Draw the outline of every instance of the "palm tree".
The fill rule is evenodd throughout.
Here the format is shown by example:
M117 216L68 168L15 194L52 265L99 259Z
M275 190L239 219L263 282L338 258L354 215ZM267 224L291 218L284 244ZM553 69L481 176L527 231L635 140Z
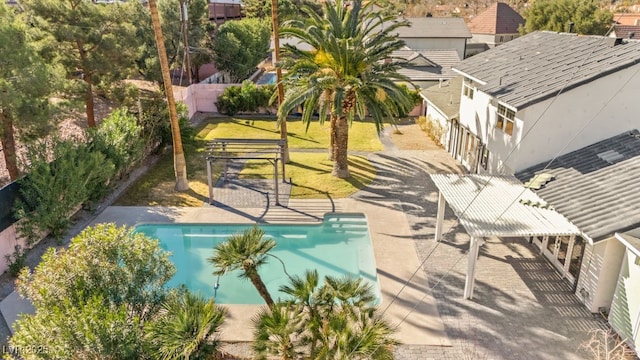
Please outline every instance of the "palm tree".
M158 319L147 324L145 335L155 358L162 359L206 359L217 353L220 344L216 336L224 320L226 313L225 309L215 305L213 300L207 300L188 291L179 295L174 293L164 302Z
M372 302L374 298L371 289L362 279L349 276L343 278L325 277L323 286L319 286L319 279L317 271L307 271L303 277L297 276L290 277L290 284L281 287L280 291L291 296L268 311L263 311L254 320L255 332L253 349L260 358L271 356L277 356L283 359L301 358L316 359L344 359L355 360L375 359L380 360L393 359L392 348L398 343L392 336L394 330L386 321L381 318Z
M169 111L173 145L174 169L176 180L175 190L180 191L185 191L189 189L189 184L187 179L186 162L182 144L179 124L174 96L173 92L172 83L169 72L169 68L164 40L160 23L156 0L149 0L148 3L150 11L161 68L165 91L167 99Z
M276 246L275 240L264 238L264 231L258 227L255 226L246 230L242 233L233 235L224 242L217 244L214 249L214 255L208 260L217 268L213 275L223 275L228 271L241 270L240 277L248 278L265 301L269 308L273 308L275 304L270 294L260 276L258 272L258 268L267 262L268 252Z
M374 2L336 0L323 2L323 15L319 15L307 6L303 7L304 16L284 22L280 30L281 36L289 36L309 45L313 50L307 51L291 46L283 47L289 54L289 61L282 64L287 70L288 85L285 97L278 111L278 119L281 123L291 111L302 105L303 109L302 120L309 124L312 115L318 110L320 122L324 122L328 114L330 120L331 140L330 157L334 162L333 175L342 178L349 178L349 172L347 158L349 125L356 115L361 118L370 113L379 133L385 121L393 121L394 117L412 108L411 100L396 81L410 81L398 73L399 65L395 62L389 62L392 52L403 48L404 42L398 39L395 30L402 26L408 26L408 21L398 21L396 16L387 11L379 11L373 8Z

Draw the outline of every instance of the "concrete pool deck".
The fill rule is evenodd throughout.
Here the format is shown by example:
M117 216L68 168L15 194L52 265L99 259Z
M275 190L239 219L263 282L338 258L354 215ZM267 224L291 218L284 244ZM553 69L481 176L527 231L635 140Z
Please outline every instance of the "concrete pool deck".
M113 223L130 226L143 223L255 223L256 218L268 223L307 222L318 222L326 212L359 212L366 214L375 255L377 270L382 296L381 310L393 326L397 326L396 338L405 344L418 345L451 346L448 339L425 275L422 271L418 271L410 282L406 283L420 265L411 235L409 225L404 213L387 206L348 198L333 200L289 200L287 207L272 207L266 217L264 208L244 208L218 207L187 208L159 207L108 207L92 221L91 225L101 223ZM221 334L221 340L229 342L247 342L252 340L253 332L251 319L257 313L261 306L257 305L223 305L229 310ZM27 301L16 296L10 296L0 305L0 309L8 323L17 317L15 310L29 309ZM402 288L401 297L393 298Z

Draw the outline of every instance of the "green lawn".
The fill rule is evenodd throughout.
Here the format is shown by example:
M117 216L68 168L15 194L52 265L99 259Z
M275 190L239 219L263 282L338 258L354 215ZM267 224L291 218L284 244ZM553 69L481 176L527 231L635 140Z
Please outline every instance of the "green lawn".
M349 156L348 160L351 177L347 179L339 179L331 175L333 163L327 159L327 153L320 153L290 152L291 161L286 166L286 179L291 178L294 185L291 191L291 198L319 198L328 195L334 198L341 198L349 196L370 183L375 177L375 169L364 156ZM239 176L247 178L273 178L273 167L269 162L252 160L247 163Z
M216 138L257 138L278 139L280 135L275 119L255 119L227 118L215 118L205 125L200 134L204 139L209 140ZM306 125L299 119L287 120L288 139L290 148L307 149L315 149L328 148L329 138L329 121L321 125L317 120L309 125L308 130ZM370 122L354 121L350 130L349 149L353 151L382 151L382 145L378 138L374 124Z
M190 189L186 192L177 192L173 190L175 183L172 152L163 155L156 165L152 168L124 193L114 204L124 206L201 206L208 198L205 157L206 140L217 138L279 138L279 132L275 126L275 119L245 119L225 117L215 117L204 121L198 126L195 145L185 145L185 151ZM308 132L305 131L306 126L298 119L287 122L291 162L287 165L286 176L293 179L292 197L303 198L325 197L329 195L334 198L347 197L370 183L375 176L375 170L366 158L361 156L349 156L349 164L352 175L350 179L342 180L331 176L332 162L328 161L326 152L295 152L295 149L327 149L329 140L328 122L322 125L317 122L310 124ZM383 149L373 123L354 121L350 133L349 150L354 151L377 151ZM240 176L269 178L273 176L273 167L266 161L250 161L242 172ZM214 178L220 174L220 167L216 165L213 169Z

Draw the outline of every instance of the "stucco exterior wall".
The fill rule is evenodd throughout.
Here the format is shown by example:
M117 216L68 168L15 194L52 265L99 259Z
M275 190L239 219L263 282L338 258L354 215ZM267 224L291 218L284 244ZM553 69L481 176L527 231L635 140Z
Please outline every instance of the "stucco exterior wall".
M174 88L174 94L176 98L176 101L182 101L187 106L190 118L197 112L217 112L216 104L217 97L221 95L226 87L231 86L241 86L241 84L208 84L193 84L186 88Z
M447 119L446 115L444 114L436 107L430 102L425 100L425 111L423 115L427 117L427 121L432 121L442 128L442 134L440 138L440 142L446 150L449 146L449 135L450 127L451 123Z
M588 245L586 246L576 290L576 294L591 312L597 313L601 307L608 309L611 305L620 269L620 265L625 252L625 247L618 241L612 238L598 242L592 246Z
M550 99L527 108L515 116L520 116L524 121L524 133L528 133L510 163L516 172L550 159L557 155L562 155L624 132L630 130L640 128L638 117L640 113L640 104L638 93L640 86L640 64L639 64L561 94L556 100Z
M15 245L19 245L25 250L25 239L19 237L17 233L15 223L1 232L0 233L0 274L8 270L8 263L5 257L7 255L13 254L15 250Z
M487 172L496 173L514 173L540 163L630 130L640 128L638 117L640 113L640 103L637 89L640 89L640 64L567 91L558 96L533 105L516 112L514 132L510 136L495 128L497 102L488 95L476 90L473 101L463 95L461 100L460 121L482 138L490 152Z

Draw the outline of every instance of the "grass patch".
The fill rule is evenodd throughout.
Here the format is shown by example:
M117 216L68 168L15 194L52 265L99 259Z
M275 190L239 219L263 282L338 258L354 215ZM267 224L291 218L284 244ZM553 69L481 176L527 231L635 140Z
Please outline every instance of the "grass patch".
M155 166L148 171L113 204L120 206L166 206L199 207L208 200L208 185L205 160L207 140L215 138L279 138L279 132L275 125L275 119L248 119L225 117L217 117L205 121L197 130L194 144L184 144L190 190L183 192L174 191L175 181L172 152L164 154ZM370 183L375 176L375 169L364 156L349 156L349 165L352 178L344 180L331 176L333 163L327 159L327 153L298 153L291 151L291 162L287 166L287 178L292 177L294 184L291 196L295 198L312 198L325 197L327 193L335 198L347 197ZM316 123L310 124L309 131L305 133L306 126L299 119L287 121L290 149L327 149L329 141L328 122L323 125ZM355 121L350 131L349 150L354 151L377 151L383 149L373 123ZM249 161L240 176L260 178L273 178L273 166L264 161ZM214 163L212 170L215 182L221 171L221 163Z
M333 162L329 161L326 153L301 153L291 152L291 162L286 165L286 178L291 178L294 184L291 193L291 198L315 198L324 197L328 194L333 198L343 198L351 195L371 183L376 175L375 169L365 156L349 156L348 160L351 177L347 179L340 179L332 176ZM273 166L267 162L261 161L248 161L240 174L241 177L248 178L273 179Z
M258 119L226 117L222 118L215 117L208 120L200 133L205 140L211 140L215 138L257 138L276 139L280 138L279 130L276 126L276 119ZM287 123L288 140L290 148L307 149L328 149L330 130L328 121L321 125L318 121L310 124L308 130L300 119L289 119ZM354 121L350 129L349 150L354 151L379 151L383 149L373 122Z

